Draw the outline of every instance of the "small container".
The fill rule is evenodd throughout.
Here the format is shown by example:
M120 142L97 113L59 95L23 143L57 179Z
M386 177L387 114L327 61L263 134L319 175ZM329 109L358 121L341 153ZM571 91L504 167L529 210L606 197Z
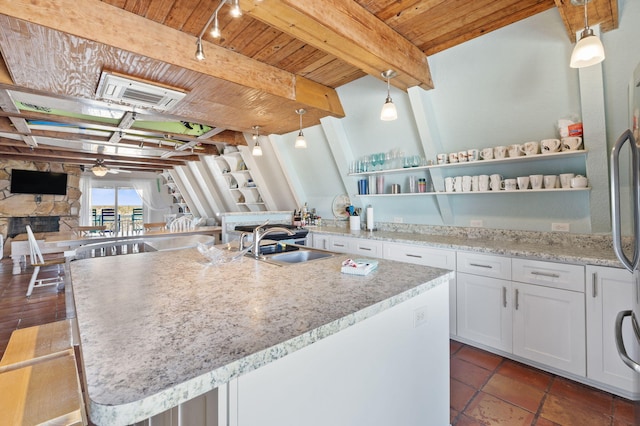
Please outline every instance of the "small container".
M416 180L415 176L409 176L408 180L409 184L409 193L415 193L416 191Z
M418 181L418 192L421 193L425 193L426 191L427 183L425 178L420 178Z
M400 194L401 192L401 188L399 184L392 184L391 187L391 194Z

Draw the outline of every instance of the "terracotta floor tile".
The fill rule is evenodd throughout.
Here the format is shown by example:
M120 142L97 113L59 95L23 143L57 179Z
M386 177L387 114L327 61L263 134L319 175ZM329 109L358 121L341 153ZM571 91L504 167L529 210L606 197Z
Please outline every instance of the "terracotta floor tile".
M551 374L542 371L525 365L511 360L505 360L499 367L496 372L500 374L522 382L541 390L546 391L551 383L553 378Z
M611 394L577 383L561 377L556 377L550 389L549 394L557 396L569 400L575 404L578 404L588 408L610 416L613 414L613 398Z
M535 421L534 425L537 426L558 426L558 424L549 420L540 417Z
M611 425L612 417L596 409L576 403L569 399L562 398L555 395L548 395L545 401L540 415L544 418L552 421L564 426L607 426Z
M495 370L498 366L502 362L503 358L497 355L469 346L465 346L456 353L456 357L472 363L479 366L491 371Z
M500 374L494 374L482 389L483 392L490 394L531 412L536 413L538 410L545 394L544 391L529 385L525 382L516 380Z
M450 409L450 424L455 424L456 417L459 415L459 412L451 408Z
M483 423L477 420L463 414L459 418L456 424L454 425L459 426L483 426L487 423Z
M533 422L534 418L534 414L514 405L488 394L483 392L479 392L469 405L464 414L480 422L485 425L498 426L502 426L506 425L513 426L530 426Z
M471 363L459 358L453 357L450 361L451 377L456 379L477 389L479 389L484 385L491 374L490 371Z
M454 340L450 340L450 355L452 355L457 352L460 348L464 346L463 344Z
M472 387L456 380L451 378L450 383L450 408L451 408L461 413L472 398L477 391Z
M640 402L636 402L637 407L635 407L637 411L634 414L634 402L614 396L614 426L636 425L640 424Z

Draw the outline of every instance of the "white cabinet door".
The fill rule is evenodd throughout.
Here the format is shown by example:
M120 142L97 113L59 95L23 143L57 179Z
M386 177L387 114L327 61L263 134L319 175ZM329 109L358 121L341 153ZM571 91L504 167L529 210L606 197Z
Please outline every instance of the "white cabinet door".
M459 336L508 352L512 352L512 327L511 282L504 280L463 273L457 273L457 332Z
M330 237L327 235L321 235L313 233L311 239L311 246L314 248L322 249L323 250L329 250L330 246Z
M633 287L633 275L624 269L591 266L587 266L587 274L588 280L586 303L587 337L587 352L588 356L587 377L634 394L627 397L640 398L640 378L622 362L616 348L614 330L614 322L619 311L632 309ZM628 319L624 324L623 335L628 354L634 359L640 359L640 348L635 337Z
M513 287L513 354L579 375L585 376L586 370L584 293L514 282Z

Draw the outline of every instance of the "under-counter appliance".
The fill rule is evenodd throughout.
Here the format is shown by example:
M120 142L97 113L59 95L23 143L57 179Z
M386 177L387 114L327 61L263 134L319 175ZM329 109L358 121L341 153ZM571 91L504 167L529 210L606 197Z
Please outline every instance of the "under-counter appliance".
M283 224L268 224L264 225L258 224L254 225L237 225L235 228L236 231L252 233L256 227L260 226L265 229L276 227L281 227L293 231L295 235L290 235L284 232L277 232L271 233L265 238L269 240L282 241L292 244L305 245L307 235L309 230L304 228L300 228L293 225Z
M639 139L640 101L640 63L635 71L629 86L629 105L631 120L630 129L626 130L617 140L611 152L611 181L612 227L614 250L618 258L627 270L633 274L633 288L632 299L629 304L630 309L618 313L615 324L616 346L622 360L632 370L628 374L637 374L640 381L640 189L640 148L637 144ZM636 401L635 408L636 417L640 417L640 401Z

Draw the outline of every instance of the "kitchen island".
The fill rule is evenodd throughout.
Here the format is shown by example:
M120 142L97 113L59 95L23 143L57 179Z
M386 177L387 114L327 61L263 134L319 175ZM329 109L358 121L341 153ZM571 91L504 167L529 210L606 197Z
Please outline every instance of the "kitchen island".
M215 424L249 425L290 424L321 425L448 424L449 416L448 271L381 260L378 269L364 277L340 273L343 255L287 266L275 265L245 257L236 262L212 266L193 248L169 252L157 252L74 261L71 268L89 417L98 425L129 424L179 408L189 412L189 403L205 395L216 400Z

